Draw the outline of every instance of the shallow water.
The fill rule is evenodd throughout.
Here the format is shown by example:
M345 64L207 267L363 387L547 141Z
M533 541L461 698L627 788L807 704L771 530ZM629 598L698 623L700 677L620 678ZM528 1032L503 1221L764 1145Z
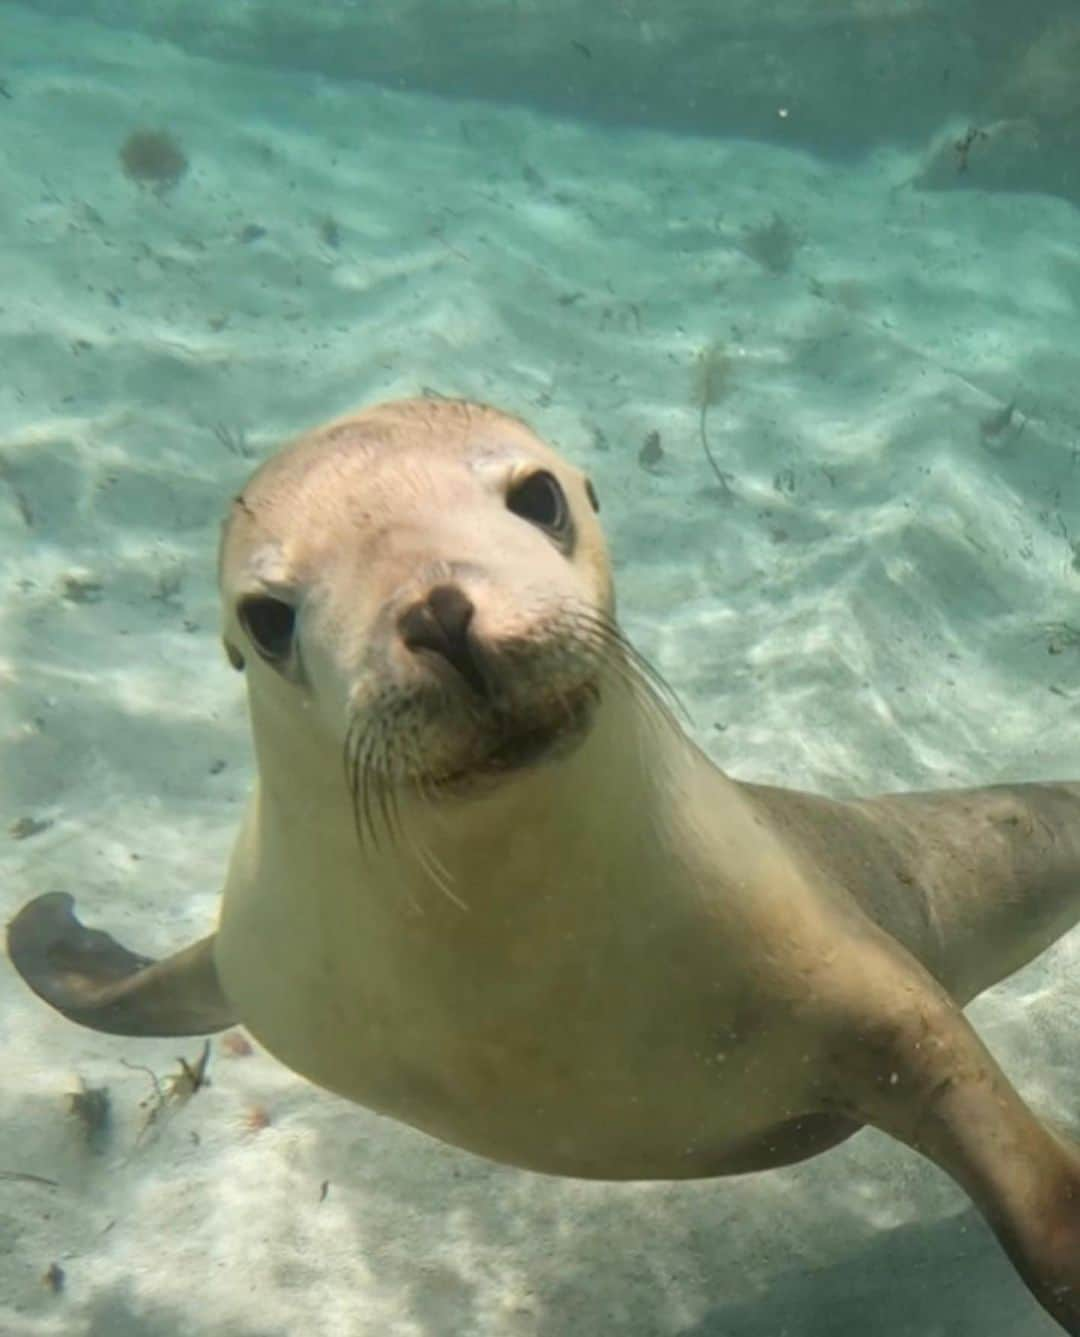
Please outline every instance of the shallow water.
M240 684L218 640L213 554L223 505L255 462L298 429L360 403L425 390L486 399L522 415L594 477L615 554L623 625L676 688L712 757L737 776L844 793L1080 776L1079 459L1080 219L1051 161L981 188L950 156L972 122L974 78L928 100L910 135L888 134L884 104L856 154L826 123L784 136L799 100L737 137L607 105L514 104L487 85L451 99L395 78L370 83L269 46L152 24L153 11L112 6L93 21L1 4L0 472L3 900L6 915L39 891L72 890L88 920L155 954L207 932L252 765ZM714 1184L609 1186L552 1180L488 1165L308 1087L265 1056L214 1050L211 1086L152 1121L154 1083L199 1046L114 1040L74 1028L36 1002L8 969L0 971L0 1170L56 1181L0 1178L0 1333L117 1335L354 1333L385 1337L549 1337L576 1332L722 1337L1051 1333L960 1191L912 1154L872 1132L806 1166ZM981 1031L1026 1094L1051 1116L1076 1119L1079 940L1075 934L971 1009ZM132 179L120 149L138 129L167 130L187 162L172 182ZM65 1102L80 1080L111 1095L111 1136L89 1147ZM701 448L702 356L711 362L705 432L735 497L725 502ZM1072 112L1032 109L1051 141ZM59 1293L41 1280L53 1262L64 1271Z

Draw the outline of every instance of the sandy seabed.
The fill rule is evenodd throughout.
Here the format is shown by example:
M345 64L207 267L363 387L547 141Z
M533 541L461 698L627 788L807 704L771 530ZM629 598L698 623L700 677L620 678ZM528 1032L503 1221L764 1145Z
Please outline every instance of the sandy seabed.
M207 932L252 766L240 683L218 642L213 553L224 504L254 463L297 429L366 401L426 390L487 399L522 415L594 477L616 558L623 626L676 687L713 758L736 775L840 793L1080 776L1078 400L1080 276L1077 211L1059 200L913 190L919 158L892 150L844 167L781 147L597 129L503 109L192 59L151 41L3 6L5 98L0 103L0 472L3 902L4 917L39 891L71 890L86 917L148 953L164 953ZM960 1193L928 1164L872 1132L803 1167L721 1182L614 1186L562 1181L492 1166L317 1091L260 1054L232 1055L215 1042L209 1087L154 1118L155 1086L199 1047L109 1039L65 1024L0 969L0 1332L5 1337L293 1337L558 1337L579 1333L655 1337L980 1337L1054 1332ZM1079 939L1074 935L971 1009L982 1032L1024 1091L1052 1116L1080 1116ZM120 170L119 145L146 125L174 134L190 164L171 190L141 188ZM90 1147L66 1100L81 1083L110 1092L111 1135ZM702 351L715 366L707 431L735 498L725 502L703 456L699 436ZM64 1273L59 1294L42 1280L54 1262Z

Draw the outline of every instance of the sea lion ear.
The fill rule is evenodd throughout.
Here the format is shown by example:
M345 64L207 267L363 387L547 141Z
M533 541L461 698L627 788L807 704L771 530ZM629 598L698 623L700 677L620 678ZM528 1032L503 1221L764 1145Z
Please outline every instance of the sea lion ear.
M585 487L588 499L594 512L599 512L600 508L599 501L592 481L587 476L585 479Z
M231 665L236 671L242 671L245 667L245 661L243 656L233 643L225 639L223 643L226 654Z

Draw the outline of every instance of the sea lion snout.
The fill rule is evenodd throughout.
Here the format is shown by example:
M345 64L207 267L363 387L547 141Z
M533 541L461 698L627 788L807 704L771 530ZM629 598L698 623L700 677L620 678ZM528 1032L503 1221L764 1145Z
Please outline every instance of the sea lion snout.
M411 721L414 771L419 762L430 794L438 788L467 792L476 781L505 776L553 755L565 755L587 735L599 697L602 653L583 631L570 605L528 598L476 565L439 562L419 584L411 582L388 605L382 639L390 638L395 653L375 659L375 679L383 688L376 696L362 694L353 700L353 720L363 718L375 698L385 712L388 691L400 693L399 732L407 711Z
M434 586L422 597L411 603L400 615L397 621L397 631L405 647L412 653L429 659L433 657L453 670L479 695L488 694L488 683L482 668L475 638L471 631L476 608L468 594L457 583L441 583Z
M394 668L385 657L379 660L380 673L415 701L425 700L431 718L473 730L488 715L504 728L507 720L545 713L554 697L560 698L597 678L599 656L565 608L513 597L497 583L477 578L474 573L449 574L449 567L389 611L387 634L395 641Z

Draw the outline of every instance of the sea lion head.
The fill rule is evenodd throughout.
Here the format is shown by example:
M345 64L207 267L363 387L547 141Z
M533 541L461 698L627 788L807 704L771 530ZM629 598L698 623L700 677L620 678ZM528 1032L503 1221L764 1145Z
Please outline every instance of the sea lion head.
M314 732L339 751L354 797L410 789L428 799L486 792L523 771L573 751L587 735L599 702L613 680L625 681L628 648L615 627L612 577L591 483L516 418L485 406L449 400L414 400L385 404L314 430L265 463L236 497L224 529L220 560L225 646L234 666L245 667L258 747L261 720L273 718L276 736Z

